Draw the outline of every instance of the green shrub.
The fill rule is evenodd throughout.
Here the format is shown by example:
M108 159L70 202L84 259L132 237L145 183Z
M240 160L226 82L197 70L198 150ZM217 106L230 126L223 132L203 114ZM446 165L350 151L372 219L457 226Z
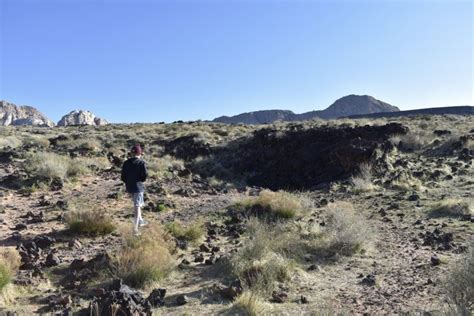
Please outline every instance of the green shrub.
M166 228L171 235L177 239L187 241L192 243L196 243L202 238L205 233L204 227L202 222L198 221L190 224L186 226L177 221L173 221L173 222L166 224Z
M460 199L445 199L434 204L429 213L429 217L449 217L460 218L466 216L471 216L474 211L471 204L467 201Z
M20 257L18 253L15 249L11 248L4 248L0 250L0 291L4 289L12 280L15 274L18 270L20 265Z
M94 209L95 210L81 211L72 211L67 214L66 218L66 222L71 233L76 234L90 236L97 236L109 234L115 230L115 226L112 221L111 217L106 214L104 214L102 210Z
M32 176L44 181L51 181L56 178L64 180L84 174L88 173L90 171L81 159L73 159L67 156L60 155L53 153L39 152L37 153L30 153L23 165L24 169Z
M448 273L444 281L443 286L445 291L452 315L471 315L474 310L474 249L471 248L459 261L455 263Z
M252 197L246 198L236 203L234 206L245 209L243 211L248 211L253 215L261 217L266 217L272 219L288 219L303 215L305 213L311 208L311 202L301 194L297 194L283 191L274 192L269 190L262 190L258 197Z
M175 261L172 255L174 248L173 243L169 235L163 230L161 226L151 226L142 235L135 237L129 231L123 236L122 244L113 257L113 271L116 276L123 279L124 282L134 287L142 288L154 282L162 279L172 271L175 265Z

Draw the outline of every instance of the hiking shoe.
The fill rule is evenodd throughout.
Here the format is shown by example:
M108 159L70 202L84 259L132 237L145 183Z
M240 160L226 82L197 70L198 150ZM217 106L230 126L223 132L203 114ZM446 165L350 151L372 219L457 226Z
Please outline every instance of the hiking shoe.
M133 235L136 237L140 236L142 234L137 230L135 231L134 229Z
M145 220L141 220L139 223L140 227L143 227L148 225L149 223L149 222Z

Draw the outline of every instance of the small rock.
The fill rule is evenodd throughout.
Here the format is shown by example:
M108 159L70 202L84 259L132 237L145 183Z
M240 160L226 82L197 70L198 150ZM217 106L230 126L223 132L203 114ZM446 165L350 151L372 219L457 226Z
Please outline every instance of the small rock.
M309 301L306 296L301 295L300 300L301 304L308 304L309 302Z
M189 301L186 295L179 295L176 299L176 303L179 307L180 306L187 304Z
M61 261L55 254L51 253L46 257L45 265L46 267L50 267L59 265L61 262Z
M361 280L361 284L369 286L375 286L376 284L376 278L375 274L370 274L366 276Z
M285 303L288 299L288 294L284 292L278 292L274 291L272 294L272 298L271 301L275 303Z
M27 225L23 223L21 223L17 224L14 228L14 230L23 230L27 228Z
M77 239L73 239L69 241L68 245L70 248L81 249L83 246L81 242Z
M202 252L209 252L212 250L205 244L201 244L199 248Z
M150 294L147 300L153 307L165 306L165 300L164 300L166 293L166 289L154 289Z
M432 257L431 255L431 262L433 266L436 266L441 264L441 260L440 259L437 255L433 255Z

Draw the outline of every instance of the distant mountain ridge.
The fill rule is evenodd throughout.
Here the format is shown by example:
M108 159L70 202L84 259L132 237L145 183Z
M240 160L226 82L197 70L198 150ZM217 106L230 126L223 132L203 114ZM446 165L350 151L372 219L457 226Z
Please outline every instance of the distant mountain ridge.
M212 121L217 122L233 124L241 123L246 124L264 124L271 123L278 120L285 121L301 121L315 119L335 119L352 115L370 114L374 113L389 112L397 112L401 110L397 107L382 101L378 100L371 96L365 95L348 95L337 100L325 110L307 112L299 114L286 110L269 110L250 112L232 116L221 116Z

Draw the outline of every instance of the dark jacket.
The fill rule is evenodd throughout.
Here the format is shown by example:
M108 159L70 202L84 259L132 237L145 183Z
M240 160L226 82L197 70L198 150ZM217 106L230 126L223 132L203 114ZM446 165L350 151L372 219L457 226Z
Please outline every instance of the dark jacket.
M139 182L144 182L147 177L147 171L145 162L141 159L134 157L124 162L122 169L121 176L121 181L125 182L126 188L127 193L136 193L143 192L144 190L143 186L136 184Z

